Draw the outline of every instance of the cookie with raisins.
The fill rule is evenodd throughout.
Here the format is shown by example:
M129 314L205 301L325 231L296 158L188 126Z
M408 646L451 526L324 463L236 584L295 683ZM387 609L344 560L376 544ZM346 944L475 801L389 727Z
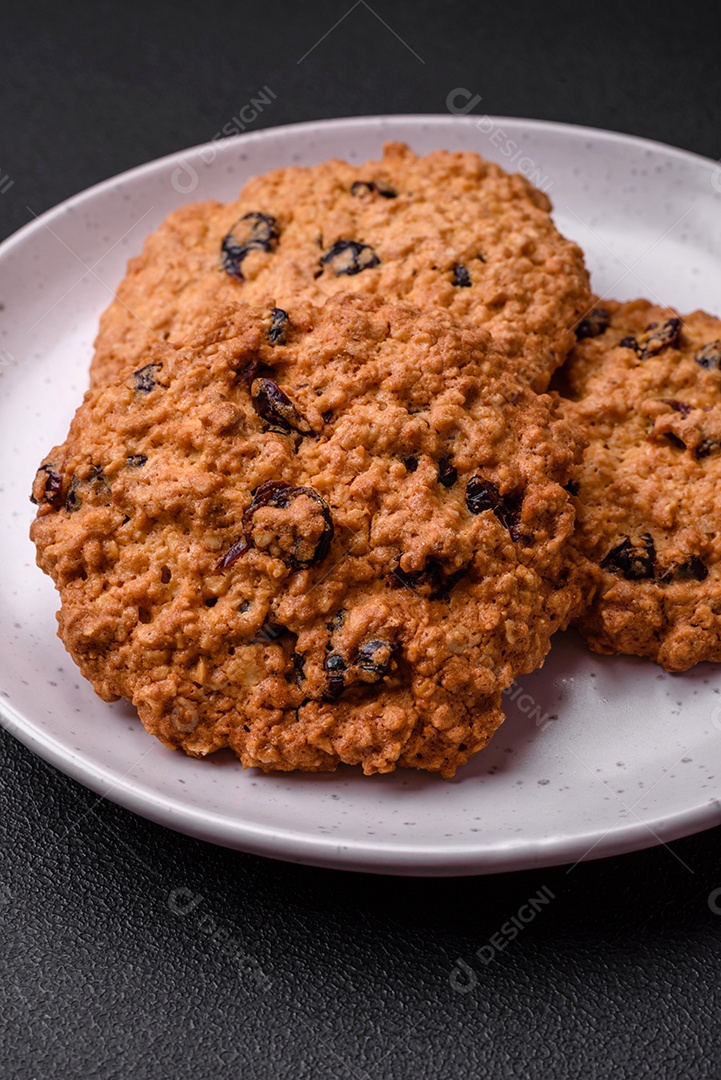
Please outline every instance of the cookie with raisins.
M552 220L549 198L518 174L511 175L473 153L439 151L420 158L403 144L388 144L382 159L357 166L336 159L313 166L284 168L251 180L234 203L205 202L176 210L146 242L143 254L132 260L114 302L102 318L92 369L94 383L128 367L144 334L182 341L183 308L193 302L242 302L285 309L302 299L321 305L327 297L342 292L372 294L389 301L400 300L424 309L443 308L458 319L484 326L510 351L523 378L541 391L574 343L573 327L588 314L588 279L580 249L560 235Z
M567 546L575 521L567 488L581 454L576 425L556 417L554 399L530 391L484 329L456 325L447 313L388 305L374 298L339 296L319 310L305 303L287 309L281 342L268 335L278 315L237 305L190 310L184 347L155 342L136 355L130 370L88 392L65 441L42 462L33 489L39 512L31 530L40 566L53 577L61 596L60 637L101 697L133 701L150 733L198 757L229 745L246 765L268 770L331 770L342 762L361 765L368 774L410 766L450 775L488 741L502 720L502 693L518 675L542 664L554 630L564 626L583 599L583 583Z
M721 320L699 311L687 316L642 300L626 303L604 302L589 316L583 334L561 375L572 400L564 404L564 413L582 423L589 440L577 489L578 545L599 570L600 584L595 600L580 620L580 629L594 651L649 656L669 671L682 671L701 661L721 661Z

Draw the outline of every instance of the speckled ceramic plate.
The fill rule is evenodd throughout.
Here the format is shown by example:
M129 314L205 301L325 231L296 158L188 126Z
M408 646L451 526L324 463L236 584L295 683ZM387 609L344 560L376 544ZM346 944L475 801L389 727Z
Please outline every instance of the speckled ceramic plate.
M250 175L294 162L311 163L336 155L359 161L378 155L385 139L405 139L418 151L472 149L530 177L552 197L559 227L584 247L597 291L622 299L640 295L687 310L702 306L721 315L721 168L688 153L625 136L542 122L449 115L352 119L276 128L197 148L143 166L80 194L29 225L0 247L0 574L0 707L8 729L45 759L103 796L172 828L224 845L294 861L405 874L471 874L582 860L647 847L721 822L721 671L707 665L674 677L641 660L593 657L573 635L559 638L543 670L527 677L507 695L508 718L491 745L452 781L406 772L367 778L348 768L329 775L265 775L243 770L230 754L199 762L167 750L145 733L132 708L102 703L82 681L55 635L56 594L36 566L27 531L33 512L27 496L37 463L54 443L61 440L84 389L95 328L129 257L171 210L193 199L231 199Z

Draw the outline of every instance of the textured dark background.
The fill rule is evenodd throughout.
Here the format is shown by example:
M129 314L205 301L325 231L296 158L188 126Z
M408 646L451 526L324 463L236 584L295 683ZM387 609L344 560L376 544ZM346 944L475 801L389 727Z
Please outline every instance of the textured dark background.
M568 868L464 880L400 880L294 867L216 849L173 834L95 798L3 734L0 788L0 953L6 966L0 991L0 1076L16 1078L198 1078L222 1076L311 1078L524 1077L717 1077L721 1075L719 964L721 920L708 898L721 884L720 830L636 855ZM335 116L391 112L444 112L447 93L459 85L482 96L481 111L583 123L640 134L721 158L720 8L714 4L456 2L283 4L276 0L195 3L88 2L4 4L0 11L0 204L0 236L90 184L149 159L209 139L265 84L277 95L255 126ZM542 886L556 897L504 952L485 965L475 951ZM477 983L465 994L450 983L459 958L469 965Z

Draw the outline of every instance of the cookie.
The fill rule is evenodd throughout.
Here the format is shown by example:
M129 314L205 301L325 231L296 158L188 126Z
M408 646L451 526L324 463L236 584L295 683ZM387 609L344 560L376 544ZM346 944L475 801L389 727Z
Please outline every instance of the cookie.
M553 398L529 391L483 329L456 326L446 313L427 313L369 298L340 296L319 310L302 303L288 313L281 345L275 314L233 305L194 313L196 331L183 348L156 342L138 357L135 371L87 392L64 444L52 450L37 474L33 496L40 506L32 530L40 567L52 576L61 595L60 637L101 698L132 700L147 728L167 745L200 756L229 745L247 767L331 771L341 762L361 765L366 773L392 771L397 765L439 771L446 777L484 746L502 720L501 693L518 675L542 664L552 636L579 603L581 586L566 551L575 516L566 486L581 456L575 424L555 417Z
M473 153L436 152L420 158L403 144L388 144L382 160L358 166L334 159L312 167L289 167L252 179L234 203L205 202L178 209L146 242L143 253L132 261L114 302L102 318L91 373L94 384L125 369L153 334L179 343L182 339L183 308L190 303L243 302L286 309L302 299L321 305L327 297L346 291L447 310L454 318L485 326L516 360L523 377L541 391L574 343L573 327L589 308L588 279L580 249L560 235L552 222L549 199L519 175L511 175Z
M596 599L579 621L581 630L591 648L602 653L622 653L650 657L669 671L682 671L701 661L721 661L721 320L699 311L687 316L642 300L627 303L603 302L579 329L581 339L562 374L573 400L564 406L565 415L582 423L589 439L577 490L578 544L601 577Z

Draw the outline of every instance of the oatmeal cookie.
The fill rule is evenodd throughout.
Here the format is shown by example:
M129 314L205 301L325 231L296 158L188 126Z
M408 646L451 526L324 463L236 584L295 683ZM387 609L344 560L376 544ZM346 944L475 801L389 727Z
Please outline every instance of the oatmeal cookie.
M588 645L600 653L624 653L650 657L670 671L682 671L701 661L721 661L721 320L699 311L687 316L640 300L628 303L603 302L579 329L581 338L562 373L572 400L564 406L565 414L582 422L589 439L578 487L578 544L597 567L601 583L595 600L579 621Z
M551 219L549 199L519 175L511 175L473 153L436 152L420 158L403 144L388 144L382 160L358 166L334 159L312 167L288 167L251 180L234 203L205 202L176 210L146 242L143 253L132 261L114 302L102 317L91 374L94 384L125 369L151 334L176 342L182 341L183 308L190 303L242 302L285 309L302 299L321 305L327 297L346 291L408 302L422 309L445 308L457 319L487 327L516 360L521 374L537 389L543 389L574 343L573 327L589 308L588 280L580 248L560 236Z
M553 631L565 625L583 589L567 551L575 514L566 489L581 456L576 425L556 417L553 398L529 391L483 329L456 325L448 314L385 304L375 298L339 296L320 309L301 303L286 314L234 305L193 312L194 333L182 348L157 341L136 358L135 370L88 391L64 443L49 454L34 480L38 513L31 530L41 568L53 577L60 593L59 636L102 698L132 700L149 732L197 757L229 745L246 766L274 769L332 770L341 762L361 765L366 773L391 771L398 765L439 771L446 777L484 746L502 720L501 693L517 675L543 663Z

